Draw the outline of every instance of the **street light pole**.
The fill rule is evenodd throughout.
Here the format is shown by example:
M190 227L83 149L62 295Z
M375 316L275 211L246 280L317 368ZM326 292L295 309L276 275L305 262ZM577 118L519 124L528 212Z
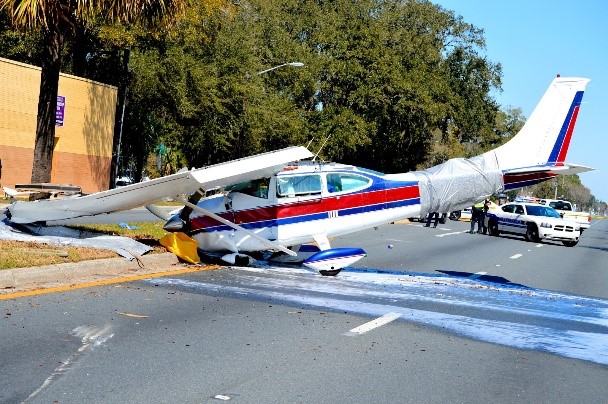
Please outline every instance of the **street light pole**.
M246 74L243 80L244 82L248 82L253 78L283 67L287 66L296 67L301 67L305 64L301 62L288 62L277 65L273 67L262 70L252 75ZM241 143L242 135L243 134L239 133L234 149L236 150L236 154L240 156ZM242 101L242 114L245 118L247 111L247 98L244 93Z
M126 99L128 88L129 61L130 57L130 49L125 49L123 52L123 67L122 76L119 83L119 103L116 117L118 122L115 125L115 129L113 145L113 149L116 153L113 157L111 168L110 188L115 188L120 166L122 137L123 133Z
M256 73L254 76L257 76L274 70L285 66L300 67L304 66L304 63L300 62L287 62L289 63L285 63L269 68Z

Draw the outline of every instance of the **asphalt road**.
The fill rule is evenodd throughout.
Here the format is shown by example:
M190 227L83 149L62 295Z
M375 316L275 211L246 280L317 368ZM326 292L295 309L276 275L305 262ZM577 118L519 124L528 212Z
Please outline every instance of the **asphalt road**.
M469 223L449 222L435 230L415 224L395 224L333 240L334 246L363 246L368 256L333 279L299 268L274 268L262 264L253 268L225 268L212 271L0 301L0 402L72 403L107 402L134 403L148 402L191 403L227 401L247 403L402 403L573 403L605 403L608 361L608 221L594 223L576 247L568 248L556 243L529 243L518 237L493 237L466 233Z

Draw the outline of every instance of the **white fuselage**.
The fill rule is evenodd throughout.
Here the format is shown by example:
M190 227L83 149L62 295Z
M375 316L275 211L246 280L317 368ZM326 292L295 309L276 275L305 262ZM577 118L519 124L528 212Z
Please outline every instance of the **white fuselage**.
M229 187L226 192L203 199L199 202L199 206L283 246L293 246L350 233L420 214L421 204L417 178L413 175L405 174L389 180L382 174L359 169L352 166L333 164L304 163L298 166L288 166L285 170L274 176ZM190 215L190 233L199 243L199 247L208 251L226 251L241 252L267 250L268 246L241 231L233 229L197 212Z

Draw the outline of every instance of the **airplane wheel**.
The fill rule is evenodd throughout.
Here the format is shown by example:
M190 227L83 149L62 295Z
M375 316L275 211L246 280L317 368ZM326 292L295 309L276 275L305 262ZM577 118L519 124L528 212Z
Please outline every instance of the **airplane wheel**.
M246 267L250 265L250 259L248 256L244 256L238 255L235 258L235 264L233 265L239 266Z
M326 276L335 276L339 273L340 273L342 269L336 269L334 270L321 270L319 271L321 275Z
M525 234L525 239L528 241L536 242L540 242L541 239L540 239L537 227L533 224L529 224L527 228L527 230Z

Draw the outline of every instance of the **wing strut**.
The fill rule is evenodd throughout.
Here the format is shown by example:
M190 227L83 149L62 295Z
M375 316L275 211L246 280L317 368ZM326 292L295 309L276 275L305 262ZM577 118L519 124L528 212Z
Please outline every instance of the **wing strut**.
M271 241L257 234L223 218L222 217L196 205L191 203L183 197L179 197L175 199L192 209L200 212L236 230L245 232L245 233L269 246L269 248L277 249L289 255L293 256L297 256L297 253L289 249Z

